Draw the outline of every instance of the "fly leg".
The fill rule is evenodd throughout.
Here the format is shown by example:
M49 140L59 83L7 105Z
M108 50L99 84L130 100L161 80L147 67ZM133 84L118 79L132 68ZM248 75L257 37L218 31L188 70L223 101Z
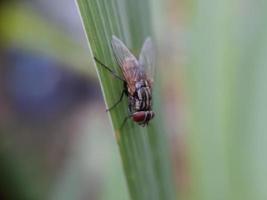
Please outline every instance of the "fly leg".
M112 74L113 76L122 81L125 82L125 80L118 75L111 69L108 67L98 59L95 57L94 58L97 63L98 63Z
M120 98L119 99L114 105L107 109L106 110L107 112L110 111L118 105L122 100L124 95L127 94L125 89L124 89L121 94Z
M124 119L122 124L120 128L121 130L123 128L127 120L132 117L132 114L129 115L124 118Z

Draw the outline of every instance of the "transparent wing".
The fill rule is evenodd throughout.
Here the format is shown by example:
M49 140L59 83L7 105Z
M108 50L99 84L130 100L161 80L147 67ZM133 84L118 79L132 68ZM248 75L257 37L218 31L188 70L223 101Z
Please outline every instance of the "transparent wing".
M121 68L125 63L126 61L131 60L138 62L137 61L135 57L124 44L122 41L115 36L113 34L112 39L112 41L111 42L113 51L115 55L117 61Z
M139 80L140 78L140 68L138 60L135 57L128 49L121 40L119 40L116 36L112 36L112 40L111 42L113 51L117 61L122 70L124 77L128 84L133 85L134 87L135 82Z
M151 80L152 83L153 81L154 74L155 68L155 54L154 47L152 41L150 37L148 37L145 41L142 48L139 58L139 61L140 65L144 70L147 76L147 78Z

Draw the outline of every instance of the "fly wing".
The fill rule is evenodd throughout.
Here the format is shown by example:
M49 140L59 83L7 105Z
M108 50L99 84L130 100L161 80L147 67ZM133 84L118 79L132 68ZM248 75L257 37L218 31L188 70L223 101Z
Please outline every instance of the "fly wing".
M116 37L114 36L112 36L112 40L111 42L113 51L118 64L121 67L125 80L126 81L130 91L130 93L133 93L135 90L135 84L140 78L140 68L138 60L135 57L124 44L123 42Z
M155 68L155 54L154 47L152 41L150 37L148 37L145 41L142 48L139 58L139 62L142 69L143 68L144 71L146 75L148 80L149 80L152 85L153 81L153 80Z

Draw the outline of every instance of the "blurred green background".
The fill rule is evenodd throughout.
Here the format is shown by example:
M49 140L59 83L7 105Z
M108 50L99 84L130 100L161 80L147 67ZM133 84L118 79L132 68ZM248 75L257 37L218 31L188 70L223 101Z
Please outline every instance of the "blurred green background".
M158 74L161 78L161 92L163 108L161 115L165 120L170 145L168 150L172 159L172 171L178 199L212 200L245 199L267 200L267 139L266 134L267 102L267 2L263 0L233 0L193 0L189 1L177 0L156 0L151 3L160 62L164 68L158 69ZM17 1L13 0L0 2L0 199L15 200L19 199L34 200L44 199L61 200L128 200L129 196L117 147L108 118L94 67L88 58L89 52L79 13L74 0L31 0Z
M95 70L88 58L88 48L80 17L74 1L52 1L43 0L39 1L1 1L0 12L0 122L0 199L52 199L56 200L61 199L129 199L117 147L112 134Z

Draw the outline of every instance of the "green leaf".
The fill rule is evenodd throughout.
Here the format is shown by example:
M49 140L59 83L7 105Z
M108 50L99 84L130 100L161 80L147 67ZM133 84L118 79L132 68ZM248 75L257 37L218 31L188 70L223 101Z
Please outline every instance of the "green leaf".
M163 127L160 108L159 95L154 95L154 109L156 116L149 125L148 127L141 127L129 119L121 130L120 129L123 121L128 114L128 105L127 98L124 97L123 101L116 108L109 112L112 124L119 147L125 173L131 198L136 200L159 199L165 200L174 199L174 194L173 183L171 178L169 154L167 153L166 136ZM96 57L122 77L121 72L114 58L110 43L112 35L114 35L121 39L137 57L146 37L151 36L153 37L152 22L150 15L150 2L147 0L105 0L101 1L95 0L77 0L83 22L87 35L92 55L90 58ZM111 107L119 98L123 89L123 83L111 75L109 71L98 65L96 67L107 107ZM153 93L159 93L159 88L156 84Z

